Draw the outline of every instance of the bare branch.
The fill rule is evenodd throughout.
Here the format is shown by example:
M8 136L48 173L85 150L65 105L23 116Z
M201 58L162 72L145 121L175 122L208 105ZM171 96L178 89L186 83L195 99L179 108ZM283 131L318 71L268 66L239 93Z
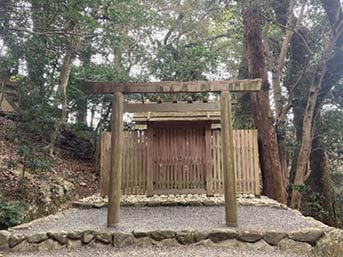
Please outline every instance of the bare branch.
M88 33L90 34L85 33L81 33L69 31L52 30L48 31L34 31L22 28L16 27L10 27L9 29L13 31L22 32L34 35L50 36L59 35L70 36L89 37L94 37L99 35L95 33Z
M292 31L300 37L300 38L303 42L308 51L311 55L314 53L309 46L305 38L296 30L287 26L285 26L281 24L275 20L272 19L263 15L264 14L260 14L264 19L278 26L287 30L291 30Z

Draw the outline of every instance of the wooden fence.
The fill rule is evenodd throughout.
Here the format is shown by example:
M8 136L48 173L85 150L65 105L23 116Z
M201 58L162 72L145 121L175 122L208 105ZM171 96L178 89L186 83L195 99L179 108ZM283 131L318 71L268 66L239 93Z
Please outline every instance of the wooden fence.
M135 195L146 194L147 190L147 160L148 138L146 130L138 130L136 131L124 132L123 145L124 146L123 153L122 186L122 193L128 195L130 194ZM260 171L258 157L257 130L234 130L234 144L235 166L237 189L237 193L243 193L259 195L261 190L260 187ZM212 160L211 179L213 194L219 193L223 193L223 175L222 166L221 143L221 133L220 129L215 129L211 131L211 148ZM110 146L111 140L111 132L103 132L101 135L101 152L100 163L101 179L100 183L101 191L101 195L107 195L108 191L108 180L111 156ZM180 194L184 191L182 189L178 189ZM184 184L184 181L179 184Z

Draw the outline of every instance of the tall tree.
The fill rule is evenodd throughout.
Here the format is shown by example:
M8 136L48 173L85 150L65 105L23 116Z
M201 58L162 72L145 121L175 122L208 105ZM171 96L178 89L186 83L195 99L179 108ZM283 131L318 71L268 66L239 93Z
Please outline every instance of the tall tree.
M309 162L315 130L315 126L317 117L327 93L333 86L335 81L340 78L340 73L343 69L342 60L343 34L343 15L341 6L339 0L322 0L322 5L327 15L330 24L330 28L329 32L323 40L323 51L321 57L317 63L317 67L310 86L305 110L304 113L304 118L302 122L302 127L301 142L296 164L294 183L294 187L292 193L291 206L294 208L301 208L301 194L299 187L303 185L306 179L312 171Z
M282 203L286 203L286 195L279 155L276 133L273 123L273 119L269 99L269 82L268 82L265 58L260 25L259 12L255 5L247 1L243 6L243 14L244 32L246 44L249 72L249 78L262 78L263 82L261 91L251 96L252 105L254 114L255 124L259 132L259 142L260 158L263 182L263 194L264 194Z

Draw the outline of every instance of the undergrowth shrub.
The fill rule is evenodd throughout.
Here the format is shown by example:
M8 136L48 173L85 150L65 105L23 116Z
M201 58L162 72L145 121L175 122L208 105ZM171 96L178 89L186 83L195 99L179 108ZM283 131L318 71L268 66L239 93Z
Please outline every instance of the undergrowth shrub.
M25 220L25 212L26 208L24 203L20 202L11 202L2 197L0 197L0 230L9 228L10 227L18 225L24 222Z

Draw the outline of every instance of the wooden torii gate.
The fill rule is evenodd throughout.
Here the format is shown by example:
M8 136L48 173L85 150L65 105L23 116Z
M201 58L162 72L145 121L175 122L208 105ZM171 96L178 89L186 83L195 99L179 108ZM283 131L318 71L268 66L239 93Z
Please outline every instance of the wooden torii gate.
M111 159L111 163L109 183L108 205L107 226L110 227L114 226L120 222L120 207L121 185L122 161L123 139L123 130L124 94L151 93L185 93L216 92L221 93L221 102L220 107L221 111L222 145L224 184L225 210L226 225L231 226L237 226L237 211L236 186L234 169L233 146L232 120L231 113L231 99L230 92L256 92L260 90L261 86L261 79L256 79L252 80L239 80L215 81L165 82L83 82L84 92L90 94L113 94L112 114Z

